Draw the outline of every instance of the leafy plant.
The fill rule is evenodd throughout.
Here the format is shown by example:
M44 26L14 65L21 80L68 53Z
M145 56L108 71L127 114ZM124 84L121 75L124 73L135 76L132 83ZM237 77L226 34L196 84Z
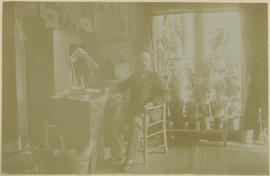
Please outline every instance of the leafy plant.
M211 65L209 61L207 60L205 60L201 65L199 69L195 71L189 68L185 68L187 69L189 84L188 82L188 87L191 91L191 97L194 102L199 103L204 103L207 97L210 95L211 89L209 82L211 70Z
M162 18L160 29L161 33L160 34L161 36L157 42L158 50L157 50L161 74L166 77L168 85L174 95L178 96L181 83L181 74L177 68L177 64L180 60L179 54L185 55L186 48L187 32L187 28L185 16L181 15L169 15Z
M218 53L226 52L226 50L230 41L230 35L229 30L227 26L221 26L214 28L212 32L210 34L210 40L211 48L213 52Z

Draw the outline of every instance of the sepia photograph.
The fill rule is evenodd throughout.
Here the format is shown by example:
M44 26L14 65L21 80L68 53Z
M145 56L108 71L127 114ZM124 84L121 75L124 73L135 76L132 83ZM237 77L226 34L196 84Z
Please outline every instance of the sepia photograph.
M268 2L180 2L82 2L3 1L2 6L2 89L1 174L30 174L34 175L61 174L138 174L255 175L269 175L268 66Z

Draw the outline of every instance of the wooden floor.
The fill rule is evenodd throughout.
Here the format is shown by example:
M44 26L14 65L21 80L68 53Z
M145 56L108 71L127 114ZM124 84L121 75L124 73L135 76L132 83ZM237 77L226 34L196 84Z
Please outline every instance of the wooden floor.
M227 147L223 146L223 142L195 141L184 140L182 141L177 140L170 142L169 149L169 153L154 153L148 154L148 158L145 165L142 164L142 155L139 151L133 167L125 173L118 168L102 167L97 170L97 173L110 173L114 174L119 173L140 174L224 174L243 175L241 174L250 175L268 175L268 150L266 146L254 145L246 145L234 142L229 142Z

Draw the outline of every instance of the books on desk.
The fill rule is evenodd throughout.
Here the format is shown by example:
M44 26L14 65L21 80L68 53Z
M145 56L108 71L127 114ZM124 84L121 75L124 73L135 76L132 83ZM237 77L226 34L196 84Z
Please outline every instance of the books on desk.
M89 101L90 99L90 95L94 97L98 97L96 96L100 95L101 91L100 89L92 89L88 88L90 89L81 89L69 91L68 90L61 92L60 92L53 96L53 98L57 99L64 98L75 99L73 100Z

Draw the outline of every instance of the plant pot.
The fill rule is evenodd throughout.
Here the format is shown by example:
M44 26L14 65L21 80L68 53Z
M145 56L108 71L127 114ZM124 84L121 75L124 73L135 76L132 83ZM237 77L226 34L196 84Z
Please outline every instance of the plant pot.
M210 119L208 118L200 118L200 128L204 130L210 130Z
M252 130L244 130L246 131L242 131L241 136L241 142L246 144L250 144L253 143L254 131Z
M188 129L189 123L190 122L184 122L184 129Z
M232 118L228 119L228 129L233 129L234 120L235 119Z
M224 128L224 119L222 118L215 118L215 122L214 120L215 124L215 128L219 130L225 129Z
M232 128L234 130L239 130L240 124L240 117L235 118L233 119Z
M200 122L198 120L196 123L195 129L196 127L196 130L200 130Z

